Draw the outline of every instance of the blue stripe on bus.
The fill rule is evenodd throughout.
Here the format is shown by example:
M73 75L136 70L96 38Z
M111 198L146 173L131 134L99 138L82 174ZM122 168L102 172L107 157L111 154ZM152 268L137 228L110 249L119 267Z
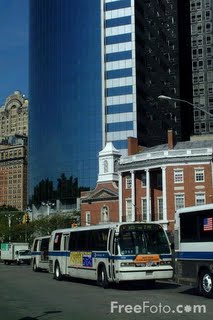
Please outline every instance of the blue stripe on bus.
M135 259L136 255L131 255L113 256L111 255L107 252L100 252L92 251L92 255L92 258L107 258L116 260L120 260ZM69 257L72 252L68 251L63 251L65 252L59 251L51 251L50 253L49 251L49 256L65 256ZM160 254L160 258L163 259L171 259L172 255L170 254ZM91 252L91 251L72 251L75 252L79 252L86 253Z
M70 252L68 251L52 251L47 255L52 256L58 256L56 257L61 256L65 256L69 257L70 256Z
M211 259L212 261L213 257L213 252L195 252L188 251L184 252L176 252L176 254L175 255L177 259L195 259L204 260L204 259L206 260Z
M39 252L31 252L32 256L37 256L41 255L41 254L40 250Z

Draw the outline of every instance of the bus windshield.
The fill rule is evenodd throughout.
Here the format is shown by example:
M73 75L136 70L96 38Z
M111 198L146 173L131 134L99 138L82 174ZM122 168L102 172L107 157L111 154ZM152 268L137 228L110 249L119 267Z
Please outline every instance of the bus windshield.
M122 225L120 229L120 233L118 241L120 247L120 251L121 255L142 254L155 254L170 253L170 247L166 236L164 231L160 225L147 224L137 225L129 224L127 225Z

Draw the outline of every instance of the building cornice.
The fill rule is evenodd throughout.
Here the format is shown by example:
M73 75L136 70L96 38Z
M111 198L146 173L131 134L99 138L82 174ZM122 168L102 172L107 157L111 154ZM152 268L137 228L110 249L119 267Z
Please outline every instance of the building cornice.
M134 170L153 167L159 167L177 164L184 164L206 162L212 162L212 156L213 148L199 148L201 149L177 150L169 150L161 151L146 153L142 153L131 156L125 157L120 157L119 170L120 171Z

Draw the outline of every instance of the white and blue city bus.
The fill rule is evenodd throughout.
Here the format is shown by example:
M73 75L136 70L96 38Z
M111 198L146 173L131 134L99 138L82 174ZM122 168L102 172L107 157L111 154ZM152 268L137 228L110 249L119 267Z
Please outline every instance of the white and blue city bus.
M213 297L213 204L206 205L190 207L177 210L176 215L176 223L175 232L176 236L175 243L176 250L175 265L175 277L178 283L191 285L199 289L200 294L208 298Z
M144 223L116 223L56 230L52 232L49 245L49 272L54 274L54 279L61 280L63 276L68 276L92 280L96 280L99 285L105 288L112 282L118 283L122 281L145 280L152 282L158 279L169 279L173 277L173 269L171 261L171 250L167 235L161 225L156 223Z
M50 236L49 235L47 236L43 236L35 238L33 242L32 249L32 263L33 271L37 271L42 270L48 271L49 267L48 257L49 253L48 252L49 248L49 244Z

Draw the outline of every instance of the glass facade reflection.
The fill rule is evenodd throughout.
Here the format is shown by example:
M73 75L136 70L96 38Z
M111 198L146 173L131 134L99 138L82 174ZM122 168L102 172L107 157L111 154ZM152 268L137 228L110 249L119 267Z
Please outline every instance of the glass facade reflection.
M94 187L97 179L98 162L98 153L102 147L101 90L101 63L100 0L87 1L83 0L74 1L70 0L30 0L30 29L29 40L30 46L29 89L30 95L29 134L29 196L33 193L35 186L43 179L48 179L57 184L57 179L64 173L68 177L78 178L78 186Z

